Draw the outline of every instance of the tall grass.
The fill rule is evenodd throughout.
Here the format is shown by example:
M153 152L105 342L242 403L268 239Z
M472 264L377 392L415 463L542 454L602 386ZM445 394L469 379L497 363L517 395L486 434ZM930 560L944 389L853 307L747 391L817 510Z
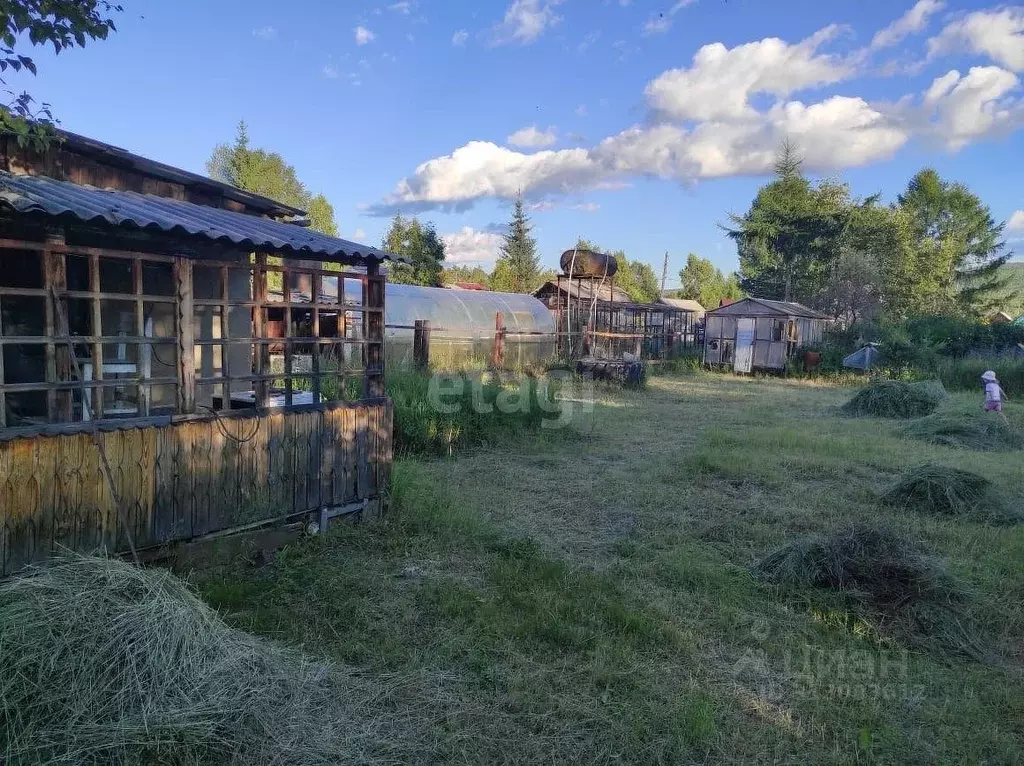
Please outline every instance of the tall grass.
M556 398L557 381L529 376L511 376L511 380L505 381L498 375L489 373L438 375L396 369L389 374L386 381L387 392L394 404L394 441L396 453L406 455L450 455L463 447L491 445L515 440L525 434L539 432L545 421L557 419L561 408Z
M1024 397L1024 359L1015 359L996 357L967 357L959 359L942 359L935 365L935 374L950 390L977 390L980 396L982 389L981 374L987 370L995 371L1002 387L1008 395Z

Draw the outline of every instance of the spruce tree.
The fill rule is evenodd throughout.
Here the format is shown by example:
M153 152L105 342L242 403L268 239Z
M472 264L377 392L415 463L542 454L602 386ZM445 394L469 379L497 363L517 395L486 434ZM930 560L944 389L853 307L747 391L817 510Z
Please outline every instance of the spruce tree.
M505 236L500 255L497 260L492 281L495 290L506 292L527 293L537 288L540 274L539 257L536 251L536 241L529 235L532 227L525 212L521 193L516 199L508 232Z

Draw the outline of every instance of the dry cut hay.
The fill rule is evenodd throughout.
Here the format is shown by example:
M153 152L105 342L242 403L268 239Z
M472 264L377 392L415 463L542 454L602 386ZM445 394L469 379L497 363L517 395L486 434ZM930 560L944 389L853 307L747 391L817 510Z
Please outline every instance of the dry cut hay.
M877 380L860 389L852 399L843 406L843 412L852 416L862 417L866 416L905 419L925 416L935 411L947 394L940 381L926 381L910 383L890 380Z
M1007 523L1020 520L1018 514L1010 511L995 491L989 480L977 474L936 464L926 464L907 471L879 500L885 505L927 513L971 520Z
M907 424L903 430L903 436L932 443L959 448L981 451L1004 451L1024 449L1024 435L1016 428L990 413L940 412Z
M984 654L977 639L964 626L960 615L968 593L943 566L918 543L886 527L854 524L828 534L806 536L780 547L755 565L753 573L765 582L798 588L818 588L834 590L858 603L867 617L874 620L880 629L903 634L922 644L932 644L976 657Z
M109 764L319 764L372 761L375 744L395 735L374 731L375 723L350 715L368 700L331 668L229 627L179 580L165 571L143 570L115 560L73 557L0 585L0 752L12 763Z

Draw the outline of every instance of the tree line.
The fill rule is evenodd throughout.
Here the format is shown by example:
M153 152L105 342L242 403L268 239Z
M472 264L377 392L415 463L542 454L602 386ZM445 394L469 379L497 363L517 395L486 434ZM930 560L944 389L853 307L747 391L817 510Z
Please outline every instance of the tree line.
M829 179L813 183L802 173L800 157L788 142L780 151L773 180L759 190L746 214L731 216L727 234L736 244L739 257L738 287L744 292L757 297L801 302L848 323L864 321L896 322L919 316L982 317L1007 299L1007 277L1000 271L1011 255L1002 238L1004 224L995 222L988 207L964 185L942 179L935 170L925 168L916 174L892 204L883 204L878 194L862 199L853 198L847 185Z

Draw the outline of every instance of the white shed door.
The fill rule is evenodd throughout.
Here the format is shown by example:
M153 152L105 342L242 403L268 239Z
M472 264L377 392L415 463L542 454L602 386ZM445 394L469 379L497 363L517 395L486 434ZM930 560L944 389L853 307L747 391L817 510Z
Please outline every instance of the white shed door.
M736 343L734 361L734 371L738 373L748 373L752 372L755 335L755 318L737 318Z

